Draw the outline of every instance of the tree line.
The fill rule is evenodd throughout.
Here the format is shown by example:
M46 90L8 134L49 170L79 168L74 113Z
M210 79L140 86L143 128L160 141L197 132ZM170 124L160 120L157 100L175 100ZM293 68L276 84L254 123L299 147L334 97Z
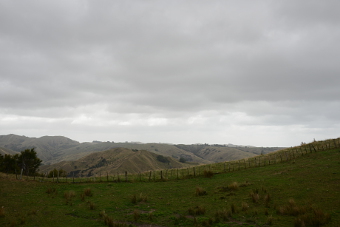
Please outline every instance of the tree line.
M37 174L38 169L42 161L37 156L37 154L33 147L32 149L27 149L23 151L22 151L18 154L12 155L6 154L4 155L0 154L0 172L2 172L14 174L24 174L27 176L32 176L36 174Z

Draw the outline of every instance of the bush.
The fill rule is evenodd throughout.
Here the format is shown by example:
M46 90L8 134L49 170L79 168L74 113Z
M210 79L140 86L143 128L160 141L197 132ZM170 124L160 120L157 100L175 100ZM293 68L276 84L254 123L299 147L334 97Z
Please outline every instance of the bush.
M158 161L164 163L169 163L170 161L165 157L161 155L158 155L157 158Z

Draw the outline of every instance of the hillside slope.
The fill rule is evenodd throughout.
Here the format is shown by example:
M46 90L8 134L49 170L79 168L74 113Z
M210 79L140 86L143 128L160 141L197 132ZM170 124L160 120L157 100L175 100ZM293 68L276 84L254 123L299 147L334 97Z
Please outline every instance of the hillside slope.
M0 148L0 154L5 155L5 154L14 155L18 153L18 152L13 151L13 150L1 147Z
M45 136L38 138L32 138L21 136L10 134L12 135L4 135L0 136L0 147L2 147L18 152L28 149L35 148L38 157L46 163L50 163L61 155L60 151L68 148L73 147L79 144L79 142L70 139L62 136Z
M172 158L161 156L165 159L158 157L159 155L143 150L133 150L125 148L115 148L109 150L90 154L76 161L65 161L51 165L41 166L40 171L43 172L47 172L56 169L63 169L71 176L91 176L98 175L101 173L110 175L114 175L118 173L122 173L126 171L129 173L137 173L152 170L175 168L181 168L187 166L187 164L180 163Z
M171 157L178 160L183 157L188 162L199 164L207 164L225 161L229 161L252 157L259 154L264 154L283 148L266 148L243 146L207 145L209 144L182 145L182 144L177 145L160 143L149 143L145 144L141 143L125 143L103 142L98 141L81 143L62 136L45 136L38 138L31 138L23 136L13 135L2 135L0 138L0 147L11 150L15 152L19 152L28 149L34 148L37 153L38 157L42 160L45 165L57 163L63 161L74 161L92 153L98 152L120 147L131 149L144 150L152 152L161 155Z

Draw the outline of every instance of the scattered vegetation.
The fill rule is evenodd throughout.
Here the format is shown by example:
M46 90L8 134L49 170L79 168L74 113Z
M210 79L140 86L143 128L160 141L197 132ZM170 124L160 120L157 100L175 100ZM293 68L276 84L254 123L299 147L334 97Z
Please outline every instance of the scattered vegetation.
M322 226L326 224L330 221L330 215L326 213L320 209L315 207L306 205L306 206L297 205L294 199L289 199L288 203L282 206L278 207L277 212L278 214L283 215L295 216L296 218L294 222L294 226L300 227L301 226Z

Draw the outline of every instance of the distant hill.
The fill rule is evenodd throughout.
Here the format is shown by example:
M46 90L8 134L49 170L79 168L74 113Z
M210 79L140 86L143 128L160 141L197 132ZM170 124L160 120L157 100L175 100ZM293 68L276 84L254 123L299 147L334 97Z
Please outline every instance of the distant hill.
M5 155L5 154L14 155L17 153L19 153L12 150L6 148L0 147L0 154Z
M181 144L177 145L160 143L149 143L145 144L141 143L125 143L103 142L97 141L81 143L78 142L63 136L45 136L38 138L31 138L29 137L10 134L11 135L0 135L0 146L7 152L19 152L28 149L35 148L38 156L43 162L44 165L52 164L64 161L74 161L92 153L98 152L120 147L125 148L149 151L159 155L168 156L178 160L181 158L186 160L188 162L199 164L206 164L218 162L236 160L249 157L252 157L259 154L264 154L278 150L283 148L276 147L272 148L264 148L248 146L226 145L215 145L203 144L185 145Z
M152 170L176 168L181 168L189 165L187 164L181 163L171 157L167 157L143 150L133 150L125 148L114 148L109 150L90 154L76 161L64 161L55 164L42 166L40 168L40 172L48 172L54 169L62 169L66 171L69 176L91 176L98 175L101 173L104 175L108 174L113 175L127 171L129 173L137 173Z
M18 152L28 149L35 148L36 151L39 158L43 160L46 163L51 163L57 158L62 155L61 151L75 146L79 144L79 142L70 139L62 136L45 136L38 138L31 138L24 136L20 136L11 134L9 135L4 135L0 136L0 147L2 147Z

